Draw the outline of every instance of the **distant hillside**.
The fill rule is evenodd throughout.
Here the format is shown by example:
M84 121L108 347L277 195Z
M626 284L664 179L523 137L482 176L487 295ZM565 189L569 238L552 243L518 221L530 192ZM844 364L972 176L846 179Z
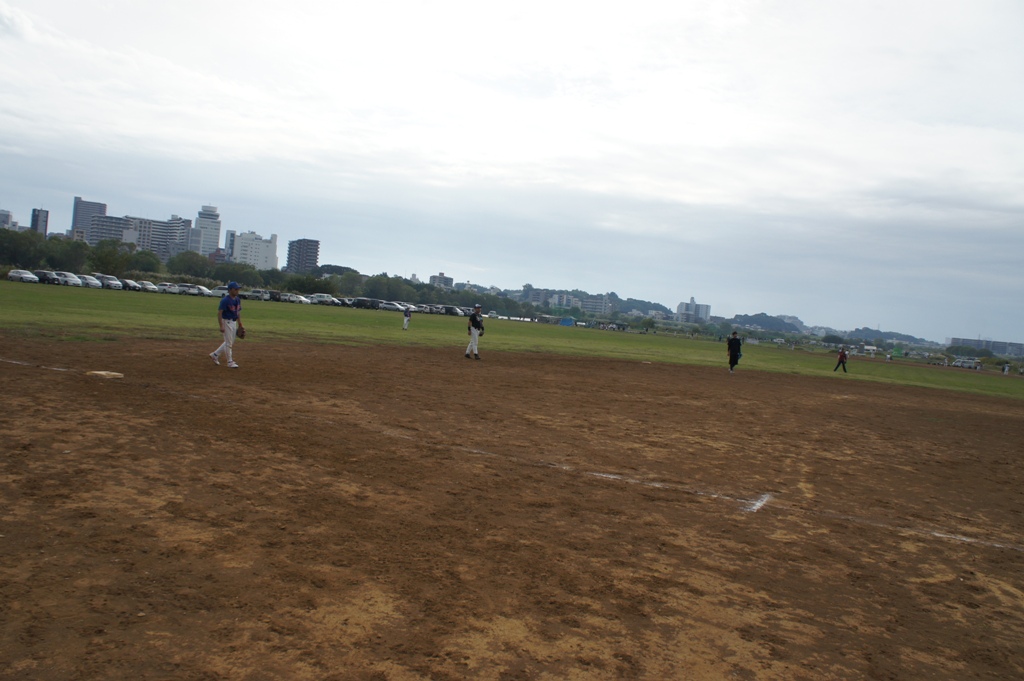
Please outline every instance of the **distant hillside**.
M754 315L735 315L729 322L735 325L743 327L757 327L764 330L781 332L786 333L800 333L800 329L795 325L780 318L763 313L759 313Z
M846 337L850 339L861 339L867 341L871 341L880 338L890 342L895 341L901 341L905 343L912 343L919 344L930 343L926 339L922 339L909 335L896 332L885 332L880 330L864 327L855 329L847 333Z

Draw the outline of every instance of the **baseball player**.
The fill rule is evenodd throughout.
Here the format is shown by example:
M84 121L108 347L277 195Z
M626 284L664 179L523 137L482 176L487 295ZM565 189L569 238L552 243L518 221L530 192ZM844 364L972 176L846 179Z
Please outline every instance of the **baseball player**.
M406 305L404 312L403 330L407 330L409 326L410 321L412 312L410 308Z
M239 368L238 364L233 360L232 347L239 330L244 334L244 328L241 322L241 300L239 296L239 284L233 281L228 284L228 294L221 299L217 314L220 330L223 335L224 340L220 347L209 355L215 364L220 365L220 354L225 354L228 368Z
M477 360L481 359L478 353L478 339L484 332L482 309L480 304L475 304L473 313L469 317L467 329L470 339L465 356L468 360L472 356Z

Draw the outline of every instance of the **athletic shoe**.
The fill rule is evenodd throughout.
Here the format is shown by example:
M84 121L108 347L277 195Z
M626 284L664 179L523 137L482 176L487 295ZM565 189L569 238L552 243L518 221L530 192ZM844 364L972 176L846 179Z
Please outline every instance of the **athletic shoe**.
M210 353L210 355L209 355L213 361L215 365L220 365L219 359L216 353Z
M226 366L229 368L239 368L239 365L236 363L232 361Z
M465 353L465 358L470 359L471 359L471 356L468 352L466 355Z
M475 358L476 360L480 360L482 358L477 354L476 353Z

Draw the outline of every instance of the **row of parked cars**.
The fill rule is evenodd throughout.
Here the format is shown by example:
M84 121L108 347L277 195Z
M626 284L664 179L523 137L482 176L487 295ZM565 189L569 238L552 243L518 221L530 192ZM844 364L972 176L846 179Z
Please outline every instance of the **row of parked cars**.
M11 270L8 274L8 280L30 283L44 283L84 287L215 297L222 297L228 293L228 286L217 286L213 290L198 284L162 282L157 284L147 281L135 281L98 273L90 275L58 271L38 270L32 272L25 270ZM250 300L259 300L308 304L316 304L403 312L407 309L417 313L465 316L472 314L472 308L451 305L417 304L363 297L347 298L338 298L326 293L317 293L305 296L291 293L264 289L254 289L240 293L241 297ZM492 312L487 315L496 317L498 313Z
M74 274L69 272L42 270L31 271L16 269L10 271L7 276L8 280L29 283L39 283L92 288L192 295L213 297L226 294L227 286L221 286L211 290L203 286L189 283L177 283L164 282L157 284L147 281L136 281L129 279L122 279L101 273L85 274Z
M415 304L397 301L387 301L379 299L363 297L346 297L338 298L326 293L316 293L305 296L272 290L254 289L239 293L243 299L311 304L317 304L346 307L404 312L407 309L413 312L425 314L436 314L458 316L469 316L473 312L472 308L437 304ZM492 311L487 316L498 317L497 313Z

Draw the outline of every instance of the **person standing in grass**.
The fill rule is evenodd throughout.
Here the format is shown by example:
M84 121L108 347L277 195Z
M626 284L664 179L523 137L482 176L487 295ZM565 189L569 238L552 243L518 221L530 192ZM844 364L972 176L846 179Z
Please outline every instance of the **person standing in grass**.
M727 341L727 352L729 360L729 369L730 373L734 373L735 366L737 365L741 356L742 341L738 336L737 332L733 331L731 336Z
M840 366L843 368L844 373L847 373L846 363L847 364L848 355L844 347L841 346L837 359L837 364L833 371L837 371Z

